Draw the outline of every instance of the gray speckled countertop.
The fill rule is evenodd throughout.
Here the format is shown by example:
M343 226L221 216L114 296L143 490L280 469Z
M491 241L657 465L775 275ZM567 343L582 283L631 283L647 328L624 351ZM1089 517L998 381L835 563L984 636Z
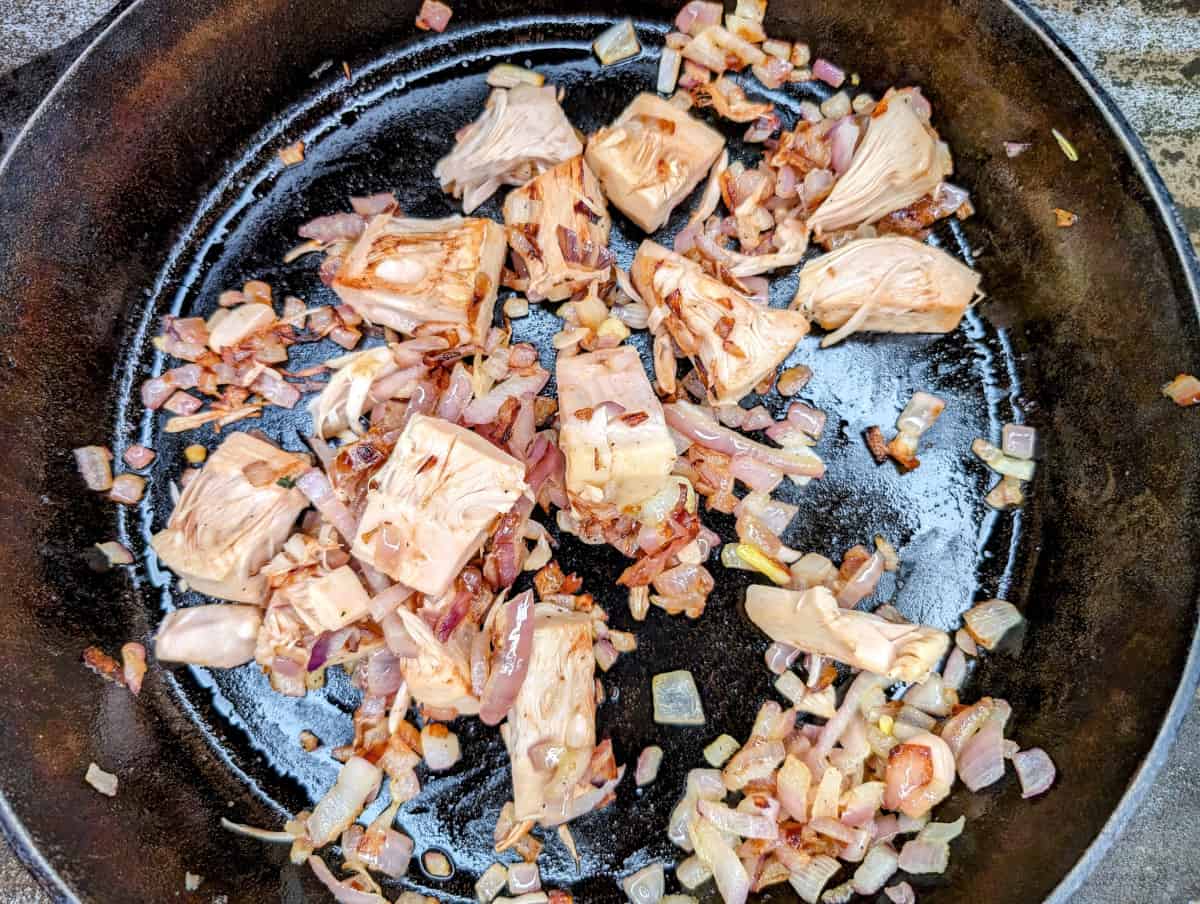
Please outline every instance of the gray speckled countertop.
M1105 85L1141 136L1178 202L1194 243L1200 246L1200 0L1031 0ZM1158 779L1134 819L1075 899L1080 904L1167 902L1171 904L1200 904L1200 707L1194 706ZM0 0L0 73L21 64L85 31L111 7L109 0ZM0 845L0 902L7 904L45 904L47 898L8 851Z

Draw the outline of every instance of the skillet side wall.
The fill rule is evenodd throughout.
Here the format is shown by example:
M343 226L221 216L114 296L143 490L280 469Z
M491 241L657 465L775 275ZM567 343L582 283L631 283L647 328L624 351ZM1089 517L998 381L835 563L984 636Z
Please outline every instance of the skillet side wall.
M235 900L303 900L300 875L281 866L281 851L233 841L214 828L232 800L245 820L266 824L273 814L202 740L161 684L151 680L139 701L82 670L78 653L93 642L111 651L130 638L144 638L156 620L154 590L89 573L79 551L119 530L113 506L79 488L69 449L109 440L124 346L138 332L143 295L204 192L272 115L312 89L308 74L326 60L365 61L409 35L416 3L200 2L187 7L145 0L98 46L16 149L0 182L0 221L10 225L0 251L0 485L0 585L6 622L0 636L0 715L6 756L0 764L0 792L44 855L83 900L169 900L179 891L185 869L237 890ZM870 89L894 82L924 84L980 212L966 230L986 277L985 316L1010 329L1033 422L1049 443L1037 484L1042 520L1025 534L1042 549L1022 602L1031 624L1019 666L984 667L977 685L1012 701L1018 737L1055 753L1062 778L1055 792L1030 805L981 795L981 816L956 848L951 874L981 901L1030 901L1047 895L1102 827L1146 753L1171 701L1196 623L1197 423L1158 396L1158 387L1178 371L1198 369L1196 308L1151 196L1084 93L999 3L975 2L788 4L775 0L767 30L804 39L861 68ZM551 10L551 3L485 3L457 9L455 23ZM130 777L115 800L99 797L81 779L92 760ZM1071 165L1045 137L1054 126L1071 136L1083 158ZM1034 139L1037 146L1015 163L1004 158L1001 141ZM1056 205L1082 214L1071 231L1054 227ZM954 900L950 887L921 900Z

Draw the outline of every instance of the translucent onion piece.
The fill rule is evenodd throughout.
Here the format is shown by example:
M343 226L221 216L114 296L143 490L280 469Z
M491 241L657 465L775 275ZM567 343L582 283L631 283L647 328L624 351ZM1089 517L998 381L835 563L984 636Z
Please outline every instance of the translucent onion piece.
M621 884L630 904L659 904L665 892L665 878L663 866L659 863L653 863L623 880Z
M963 616L966 628L975 641L986 649L991 650L997 646L1008 631L1022 623L1024 619L1014 605L1004 600L992 599L978 604L967 611Z
M504 88L511 88L523 83L540 87L545 81L545 76L533 70L509 64L503 63L495 66L489 71L486 77L486 83L493 87Z
M503 889L507 882L507 869L505 865L500 863L492 863L480 877L474 885L477 900L483 904L489 904Z
M1026 425L1014 424L1006 424L1002 429L1002 450L1005 455L1016 459L1029 460L1034 457L1037 440L1037 433L1035 429Z
M656 674L652 680L652 689L654 704L654 721L660 724L683 725L704 725L706 720L701 700L692 674L685 670Z
M727 734L722 734L704 748L703 754L706 761L715 768L719 768L725 764L741 746L737 740Z
M638 759L635 772L635 784L640 787L652 783L656 778L663 759L664 753L662 748L656 745L652 745L643 749Z
M675 89L682 61L682 57L679 51L670 47L664 47L661 53L657 79L657 92L664 94L671 94Z
M1023 798L1030 798L1045 792L1054 782L1056 775L1056 768L1047 753L1040 748L1033 748L1016 753L1012 758L1021 785Z
M826 884L840 868L839 862L832 857L821 855L811 859L800 868L792 871L789 881L796 892L807 904L816 904Z
M593 49L602 64L609 65L631 57L637 55L641 49L631 19L627 18L602 32L593 43Z

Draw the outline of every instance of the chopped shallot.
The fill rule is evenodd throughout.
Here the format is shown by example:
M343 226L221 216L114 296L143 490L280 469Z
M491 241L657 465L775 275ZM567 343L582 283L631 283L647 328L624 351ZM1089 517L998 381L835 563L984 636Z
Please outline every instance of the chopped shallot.
M966 628L973 640L988 650L994 649L1008 632L1022 623L1024 619L1015 606L1004 600L993 599L982 602L968 610L963 616Z
M438 0L424 0L415 23L418 28L424 30L431 30L438 33L444 32L452 15L452 8Z
M660 724L679 725L703 725L706 721L702 704L693 676L690 672L682 670L654 675L652 682L654 709L654 721Z
M635 783L640 787L652 783L657 776L664 754L662 748L656 745L652 745L643 749L638 759L635 774Z
M100 793L110 797L115 797L118 790L118 780L117 776L102 769L92 761L88 767L85 777L86 782Z
M1042 794L1050 788L1056 778L1056 768L1048 755L1040 748L1032 748L1017 753L1011 758L1021 784L1023 798L1029 798Z

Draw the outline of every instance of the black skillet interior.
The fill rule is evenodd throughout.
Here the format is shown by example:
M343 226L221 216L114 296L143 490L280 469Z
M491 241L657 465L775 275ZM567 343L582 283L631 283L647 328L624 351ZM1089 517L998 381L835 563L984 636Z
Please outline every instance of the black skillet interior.
M209 312L219 290L255 277L316 304L329 299L310 259L279 263L306 218L345 208L347 195L393 189L410 215L453 213L431 176L432 165L487 96L482 74L497 61L529 62L566 89L566 112L585 131L610 120L636 91L650 89L670 7L637 9L642 56L604 69L589 54L589 42L617 12L496 2L458 10L445 36L413 35L413 6L367 2L336 11L315 3L198 2L187 11L144 0L104 39L17 148L0 183L0 215L23 228L0 249L0 342L5 350L0 426L9 463L0 476L7 628L0 640L0 705L7 742L0 787L30 851L82 900L166 900L180 891L185 870L205 876L204 893L240 901L324 899L280 851L220 832L219 816L271 827L327 789L337 765L322 752L303 754L295 738L307 726L331 746L348 739L355 694L343 678L299 702L275 697L252 666L229 674L155 670L137 702L81 669L79 650L149 637L164 607L198 601L172 593L152 562L98 577L79 551L118 534L140 552L169 509L168 484L188 437L162 435L136 402L136 385L159 366L148 341L165 311ZM1031 621L1023 643L982 663L969 688L1011 700L1016 739L1051 751L1062 776L1052 795L1022 803L1012 777L984 794L957 793L944 812L971 819L944 879L916 882L923 900L1029 901L1049 895L1102 828L1150 748L1183 672L1194 628L1196 576L1187 538L1197 516L1195 423L1156 394L1160 382L1197 365L1195 307L1170 233L1130 158L1085 94L1011 11L989 2L907 4L902 15L874 3L774 3L767 28L844 63L877 95L889 84L923 84L980 214L936 238L983 270L988 299L949 337L857 337L828 352L807 339L792 357L817 371L804 397L831 415L820 448L830 475L793 495L802 511L788 538L794 546L833 555L880 532L898 545L904 565L878 592L912 618L950 628L972 600L1001 595L1018 602ZM747 577L712 566L720 581L704 617L694 624L655 612L638 631L641 648L609 673L600 727L626 763L650 742L667 751L659 782L638 792L626 781L615 805L574 825L584 865L578 870L551 834L541 862L546 886L570 886L581 902L620 900L613 877L675 853L663 836L666 817L706 742L722 731L744 738L759 701L773 696L761 656L766 643L738 610ZM510 786L496 733L462 723L465 760L400 812L419 849L444 849L458 866L450 882L426 878L414 861L409 884L445 900L470 900L474 875L490 861L491 828ZM990 481L967 447L1008 420L1029 420L1048 440L1030 506L1020 516L996 516L981 503ZM116 451L141 440L160 451L145 506L127 513L79 492L68 449L112 439ZM873 466L859 435L867 424L889 425L914 390L933 390L951 402L911 476ZM649 676L684 667L697 676L710 722L704 729L661 729L650 721ZM630 626L622 592L612 586L620 557L564 540L561 555L623 628ZM116 800L99 798L79 780L91 759L122 776ZM257 424L296 449L307 419L278 413ZM558 321L537 309L516 331L545 349ZM626 265L641 234L618 216L614 249ZM275 152L298 138L308 145L304 165L283 170ZM1070 164L1048 136L1053 126L1072 136L1083 158ZM807 86L772 95L785 112L818 92ZM1074 230L1055 229L1054 206L1081 214ZM1027 155L1008 160L1002 141L1033 140ZM794 281L777 279L771 297L784 304ZM762 900L795 900L788 889Z

